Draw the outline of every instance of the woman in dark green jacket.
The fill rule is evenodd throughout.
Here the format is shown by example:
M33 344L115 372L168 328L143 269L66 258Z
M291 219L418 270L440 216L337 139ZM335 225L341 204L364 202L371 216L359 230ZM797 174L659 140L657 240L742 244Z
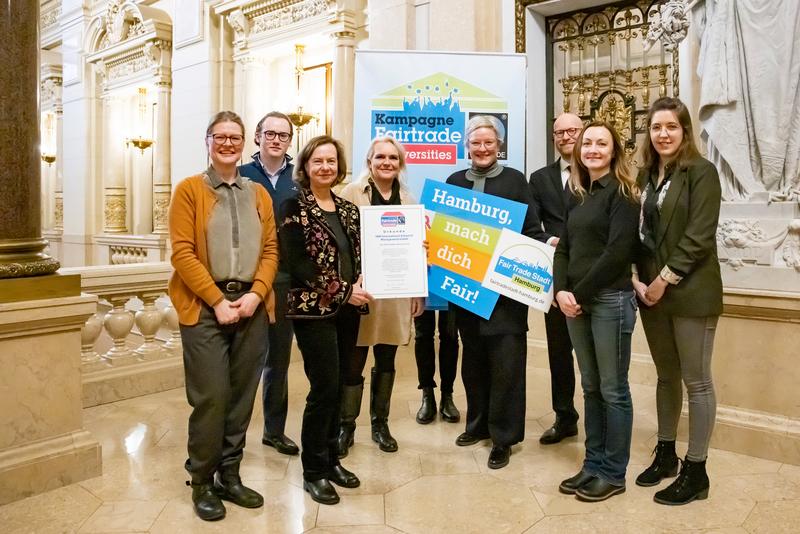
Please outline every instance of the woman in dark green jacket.
M679 462L675 450L675 440L682 404L682 381L686 386L689 398L689 442L686 457L678 477L671 485L655 494L655 501L662 504L676 505L707 498L709 485L705 464L716 412L716 402L711 374L711 359L717 322L722 312L722 285L716 246L716 231L720 212L721 189L717 171L711 163L700 156L695 144L690 116L684 104L678 99L665 97L654 102L648 114L650 141L643 149L643 164L638 183L642 191L640 225L641 251L634 276L634 287L642 305L640 312L648 343L657 371L658 442L653 463L635 480L639 486L654 486L663 479L677 475Z

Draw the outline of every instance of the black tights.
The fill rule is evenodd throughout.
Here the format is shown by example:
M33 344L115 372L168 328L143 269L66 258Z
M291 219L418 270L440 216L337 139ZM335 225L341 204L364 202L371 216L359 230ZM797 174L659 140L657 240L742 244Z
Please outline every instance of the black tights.
M363 372L365 367L369 349L369 346L356 346L352 357L346 370L344 381L345 385L354 386L361 384L363 381ZM375 368L377 372L393 372L395 369L395 357L398 347L395 345L377 344L372 347L375 360Z

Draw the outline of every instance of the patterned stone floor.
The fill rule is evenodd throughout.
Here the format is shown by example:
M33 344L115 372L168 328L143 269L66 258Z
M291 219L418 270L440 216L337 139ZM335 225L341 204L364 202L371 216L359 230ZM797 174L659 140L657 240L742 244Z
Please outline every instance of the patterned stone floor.
M409 348L401 348L390 425L401 449L396 453L381 453L369 439L367 402L362 410L354 448L343 464L361 477L362 487L352 490L340 489L341 503L335 506L319 506L302 491L300 458L283 456L260 444L261 410L256 407L242 469L244 481L265 495L265 507L251 511L228 504L228 516L221 522L205 523L194 517L183 465L189 409L182 389L86 409L85 425L103 445L103 476L0 507L0 531L5 533L100 532L200 533L204 532L325 533L594 533L800 533L800 467L712 449L708 463L712 486L709 499L681 507L664 507L651 502L656 488L637 488L632 479L647 463L656 439L654 387L633 386L635 423L627 492L602 503L583 503L557 492L558 481L577 472L582 456L582 435L555 446L541 446L536 438L551 422L548 372L541 361L528 363L526 440L514 448L509 467L496 471L487 470L488 441L466 448L455 447L454 440L464 426L438 421L423 427L413 420L419 401L413 356ZM299 359L290 369L290 411L287 433L299 442L299 427L307 384ZM463 386L457 381L456 403L465 410Z

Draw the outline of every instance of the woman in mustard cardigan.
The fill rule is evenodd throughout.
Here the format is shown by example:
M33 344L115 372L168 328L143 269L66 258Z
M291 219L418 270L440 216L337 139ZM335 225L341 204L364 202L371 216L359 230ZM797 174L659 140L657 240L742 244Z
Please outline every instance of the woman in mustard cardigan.
M169 284L169 295L178 313L182 340L187 398L193 409L189 419L188 456L185 466L191 477L192 497L196 514L203 520L219 520L227 513L220 498L250 509L263 506L263 497L241 483L239 468L267 344L268 313L264 304L277 270L278 250L271 200L264 188L238 175L237 164L242 154L245 129L239 115L225 110L214 116L207 129L205 139L211 164L205 172L180 181L174 193L168 213L174 272Z

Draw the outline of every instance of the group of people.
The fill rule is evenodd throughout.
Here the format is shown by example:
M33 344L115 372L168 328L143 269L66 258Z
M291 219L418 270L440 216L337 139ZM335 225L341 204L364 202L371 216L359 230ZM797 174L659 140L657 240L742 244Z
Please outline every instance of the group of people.
M253 162L240 166L246 127L235 112L215 114L206 131L209 168L177 184L169 212L174 272L168 292L179 315L190 416L187 467L196 515L207 521L225 517L224 500L249 508L263 506L263 496L242 484L239 469L258 385L263 376L264 444L288 455L301 453L304 489L320 504L340 502L335 486L355 488L361 480L340 463L353 443L364 392L364 372L370 346L374 357L369 383L371 438L386 453L399 449L388 424L397 348L411 341L413 325L421 404L415 421L426 425L437 417L454 424L462 417L452 399L460 341L463 348L461 373L467 400L466 425L455 444L465 447L490 438L489 468L500 469L509 464L512 446L524 440L528 306L501 295L488 320L452 303L447 311L427 309L424 298L374 299L362 286L359 206L416 204L404 178L406 164L403 146L389 136L371 141L361 176L334 194L347 173L343 144L329 136L316 136L300 149L294 162L287 154L294 133L288 116L271 111L256 126ZM714 238L719 211L720 186L714 167L697 153L688 112L679 99L663 98L654 103L648 115L650 138L637 179L617 132L606 122L583 123L577 115L563 114L553 124L558 161L526 177L497 161L504 128L493 115L472 116L464 134L471 165L447 178L448 183L528 205L521 233L555 247L553 308L545 315L555 422L539 439L549 445L578 434L572 349L577 356L584 396L585 459L579 472L561 483L558 490L592 502L624 492L633 414L627 378L637 303L657 370L658 442L653 463L635 482L648 487L679 473L675 442L684 382L689 393L690 445L677 480L654 496L662 504L682 504L709 494L705 463L716 407L709 368L715 327L721 311L721 285ZM288 392L287 375L293 336L300 351L310 387L303 415L300 447L285 434ZM437 410L435 333L438 325L440 398Z

